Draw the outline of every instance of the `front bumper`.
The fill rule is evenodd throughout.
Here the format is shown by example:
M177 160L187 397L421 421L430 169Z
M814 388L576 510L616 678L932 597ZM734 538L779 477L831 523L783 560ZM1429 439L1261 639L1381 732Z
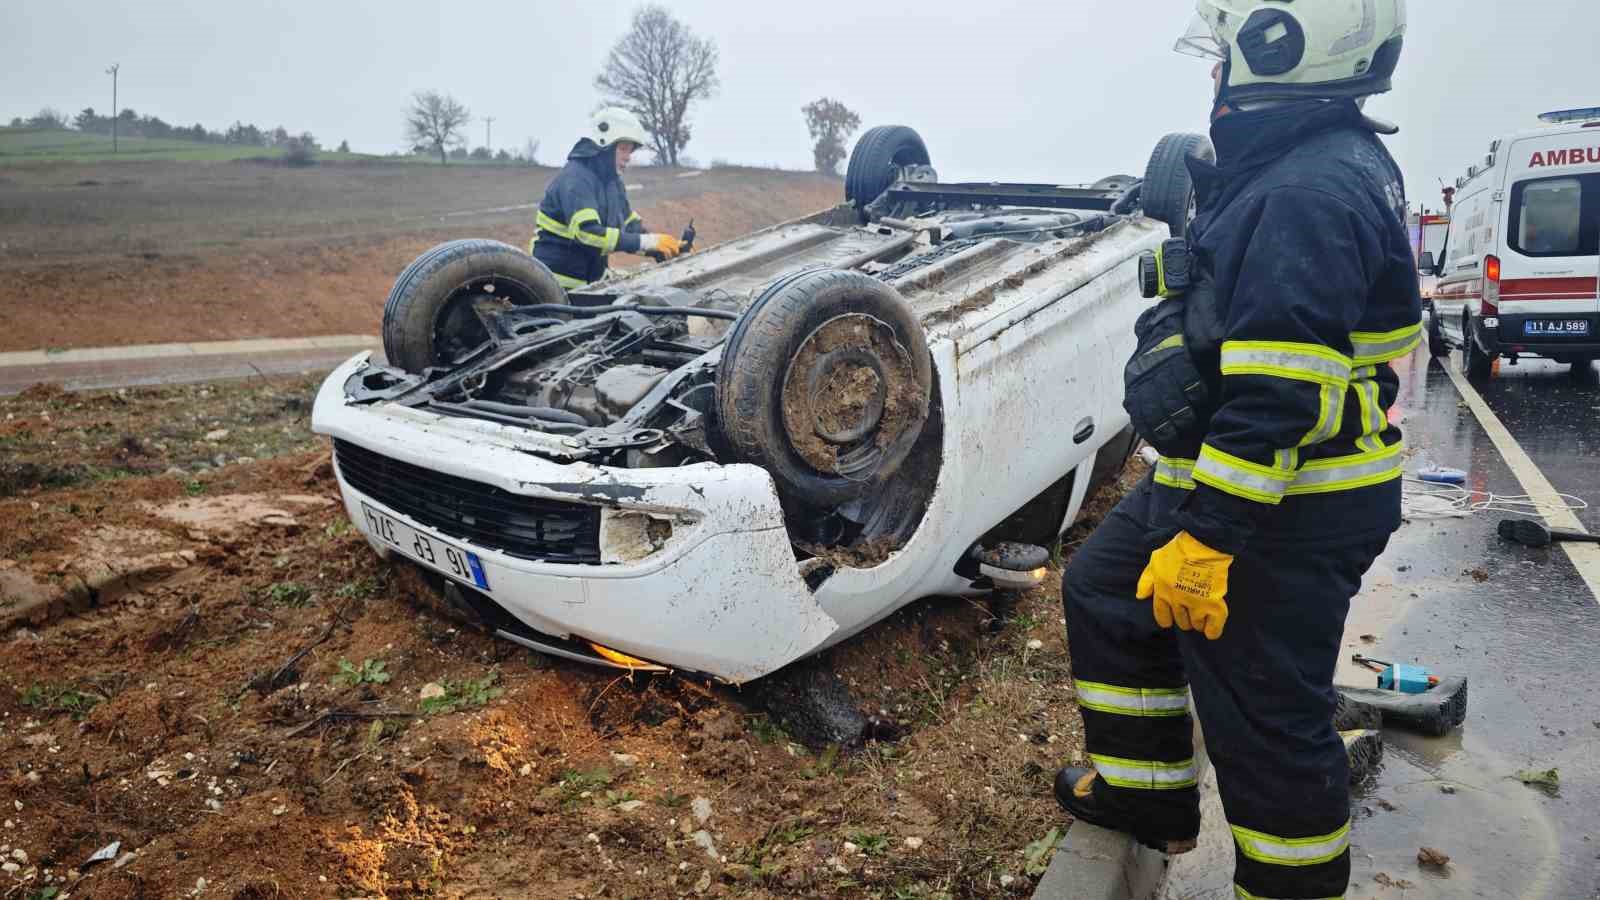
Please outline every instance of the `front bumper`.
M1522 313L1503 313L1495 317L1498 324L1492 328L1484 326L1480 320L1473 322L1481 344L1488 353L1559 358L1600 356L1600 313L1548 313L1535 315ZM1589 322L1588 335L1582 337L1526 336L1524 330L1527 320L1558 320L1567 321L1582 320Z
M350 406L342 386L367 361L364 353L329 374L318 394L313 411L313 430L399 462L497 488L511 495L599 507L604 517L644 513L673 527L654 552L602 564L556 563L520 558L413 516L356 489L336 464L340 489L352 521L376 548L382 548L360 506L364 502L412 527L474 552L481 559L490 599L529 628L554 637L590 640L649 661L742 682L769 673L817 648L840 628L818 604L800 576L771 477L757 466L708 464L662 469L623 469L548 460L517 446L518 429L470 420L450 419L389 405Z

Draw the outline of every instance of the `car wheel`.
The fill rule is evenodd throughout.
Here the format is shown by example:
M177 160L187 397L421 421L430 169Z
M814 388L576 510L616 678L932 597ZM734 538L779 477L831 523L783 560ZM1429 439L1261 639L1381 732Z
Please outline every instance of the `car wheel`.
M422 254L400 274L385 303L382 329L384 350L390 364L415 373L429 367L449 364L486 341L489 335L478 313L509 305L568 303L565 293L548 267L516 247L492 240L468 239L443 243Z
M1183 237L1194 214L1196 202L1193 183L1185 161L1189 156L1208 161L1215 161L1215 151L1209 139L1202 135L1191 133L1171 133L1162 138L1153 150L1146 168L1141 194L1145 215L1167 224L1174 237Z
M908 457L929 415L933 371L925 337L912 309L893 288L859 272L819 269L784 278L763 291L728 334L717 378L717 409L720 432L733 458L766 468L784 498L816 507L833 507L880 487Z
M1440 359L1448 357L1450 349L1446 342L1440 326L1439 313L1435 310L1430 310L1427 331L1428 350L1430 357Z
M1469 379L1481 381L1489 378L1492 371L1493 358L1481 348L1473 330L1473 324L1470 316L1463 319L1463 365Z
M845 177L845 199L854 205L862 222L867 222L865 207L880 196L897 180L899 168L910 165L931 165L931 160L923 141L916 131L906 126L893 125L873 127L863 134L850 154Z

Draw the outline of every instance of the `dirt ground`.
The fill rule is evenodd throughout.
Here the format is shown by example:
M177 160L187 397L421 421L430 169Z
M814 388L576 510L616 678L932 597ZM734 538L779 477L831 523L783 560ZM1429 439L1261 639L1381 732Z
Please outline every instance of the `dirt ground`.
M413 570L380 561L346 521L320 440L305 430L311 383L291 379L76 395L42 388L0 402L6 459L42 467L80 458L87 468L7 481L0 508L0 574L58 580L115 553L163 554L175 562L152 577L102 591L87 611L9 630L0 680L0 851L17 869L0 876L0 897L660 897L673 896L905 898L1026 896L1065 823L1048 791L1054 769L1080 756L1081 725L1073 699L1055 578L1000 618L986 601L935 599L915 604L826 656L868 709L901 725L902 738L852 751L801 747L735 688L677 676L629 676L550 659L491 638L449 614ZM87 864L93 853L116 842L106 861Z
M531 236L533 209L554 169L400 164L330 164L304 169L240 161L214 164L177 163L58 164L0 167L0 351L375 332L388 289L405 265L434 243L464 237L490 237L523 247ZM630 195L647 226L678 233L692 218L702 247L835 204L843 197L840 180L808 173L729 168L696 173L656 169L629 170ZM617 265L639 264L639 258L617 255Z

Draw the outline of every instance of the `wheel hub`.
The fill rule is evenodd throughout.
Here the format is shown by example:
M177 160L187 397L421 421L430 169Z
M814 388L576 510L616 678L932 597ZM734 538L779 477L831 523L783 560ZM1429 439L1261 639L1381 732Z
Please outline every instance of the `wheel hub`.
M817 471L851 476L864 475L907 429L916 426L916 402L920 396L909 352L897 341L889 324L865 314L851 313L825 321L804 340L785 371L782 394L784 427L794 451Z

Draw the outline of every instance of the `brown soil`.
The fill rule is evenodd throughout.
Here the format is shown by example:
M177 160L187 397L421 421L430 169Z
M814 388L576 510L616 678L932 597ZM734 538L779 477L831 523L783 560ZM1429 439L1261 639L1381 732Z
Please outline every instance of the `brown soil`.
M76 615L6 635L0 686L0 817L10 820L0 844L24 851L28 862L0 884L32 894L50 884L79 897L186 897L204 879L203 895L228 898L353 896L542 897L970 897L1025 896L1033 888L1025 848L1065 823L1048 791L1055 767L1082 757L1056 586L1026 594L1002 625L983 602L936 599L915 604L830 652L826 664L844 678L867 709L901 724L905 738L849 754L799 747L732 688L678 677L626 676L533 655L455 619L412 569L380 562L345 519L322 450L300 429L303 450L178 476L140 475L28 490L1 503L0 566L45 578L92 547L191 550L195 562L173 576ZM0 402L0 420L52 418L27 440L48 441L49 427L69 427L75 447L116 447L120 423L89 441L74 424L118 395L33 395ZM174 388L139 393L135 407L184 408L198 398ZM126 862L83 867L91 853L115 840ZM443 689L450 709L427 712L419 698ZM289 514L294 525L265 525L274 510Z
M330 165L304 170L237 164L132 164L15 166L0 175L0 351L267 337L376 333L388 289L405 265L436 242L465 237L490 237L524 248L531 234L532 211L552 170L488 167ZM635 204L647 226L676 232L693 219L700 248L836 204L842 195L838 180L805 173L720 168L689 179L661 169L628 174ZM618 254L617 266L639 265L642 258Z

